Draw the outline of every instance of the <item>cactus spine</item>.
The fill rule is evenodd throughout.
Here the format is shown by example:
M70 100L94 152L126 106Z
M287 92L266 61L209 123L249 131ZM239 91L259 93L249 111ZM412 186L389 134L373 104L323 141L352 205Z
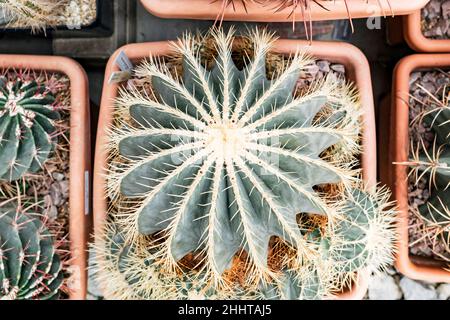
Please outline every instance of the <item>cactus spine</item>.
M160 275L171 284L199 281L201 287L222 294L239 294L245 297L262 297L270 291L273 298L305 298L329 296L337 288L331 285L338 282L337 291L358 271L366 268L375 269L389 262L393 239L392 212L386 208L387 197L377 197L362 187L357 170L353 170L358 148L360 106L350 87L326 80L315 84L306 92L296 92L297 78L312 60L298 52L287 60L268 78L265 64L274 40L271 34L256 30L249 35L252 45L251 53L242 70L236 67L232 54L234 32L214 30L209 37L215 55L213 66L207 69L201 62L205 47L192 36L186 36L173 47L182 62L182 74L173 71L165 60L153 56L136 69L136 76L151 82L151 92L144 92L140 89L122 89L118 105L117 121L110 134L111 159L108 169L108 194L117 211L110 212L115 228L120 229L122 248L130 248L133 258L125 269L116 253L111 256L110 244L115 242L108 231L98 239L95 251L98 258L100 271L113 273L123 279L126 274L137 276L139 290L144 290L146 297L158 297L156 288L166 288L165 283L152 276L152 285L144 275L150 273ZM314 226L313 231L299 220L299 215L304 213L325 224L320 228ZM118 291L133 297L135 285L125 281ZM317 188L327 186L329 191L319 192ZM374 230L386 236L382 239L376 236ZM339 193L332 197L331 185ZM185 259L191 259L190 267L186 267ZM287 287L295 289L289 294L285 293Z

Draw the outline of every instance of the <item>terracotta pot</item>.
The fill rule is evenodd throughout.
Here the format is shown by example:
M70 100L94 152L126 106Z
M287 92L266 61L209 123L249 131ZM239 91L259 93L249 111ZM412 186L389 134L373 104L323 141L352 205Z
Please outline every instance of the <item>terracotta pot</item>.
M347 0L348 5L348 12L344 0L335 0L329 1L319 0L318 2L329 10L326 10L316 3L311 0L311 20L315 21L341 19L347 19L349 16L349 11L352 18L361 18L378 16L391 15L391 9L397 15L403 15L411 13L416 10L423 7L429 0L360 0ZM157 16L165 18L176 18L206 20L214 20L220 17L222 6L222 1L213 2L212 0L141 0L142 4L148 11ZM291 9L287 8L276 13L273 5L262 5L255 2L250 2L246 4L247 12L240 1L235 1L236 11L231 5L226 8L224 15L224 20L233 21L276 22L292 22ZM299 7L295 12L295 20L302 20L302 13Z
M450 39L443 39L437 40L428 38L423 35L421 27L422 21L421 14L421 10L416 10L413 14L403 17L403 29L405 39L409 46L416 51L421 52L437 53L446 52L450 52Z
M278 40L275 45L273 51L288 54L295 52L299 47L319 59L324 59L345 65L348 78L356 83L361 93L361 100L364 107L363 132L363 148L362 163L364 180L370 185L376 185L376 140L373 97L370 70L367 59L361 51L350 44L335 42L315 42L313 47L306 41L290 40ZM119 49L110 59L106 68L105 80L103 90L98 128L95 160L93 196L94 208L94 232L100 232L107 215L107 204L105 190L105 168L107 156L106 145L108 141L107 129L112 121L113 102L118 93L118 85L108 83L111 73L119 69L114 63L119 52L124 51L131 60L136 63L150 55L157 56L167 55L170 51L169 42L153 42L127 45ZM340 299L362 299L367 289L368 274L360 273L358 282L351 291L341 294Z
M397 201L399 210L398 233L398 250L396 260L396 266L399 271L411 279L424 280L430 282L450 282L450 272L444 270L444 266L437 261L411 255L409 251L408 220L408 167L392 163L408 161L410 141L409 136L409 87L410 74L415 70L423 70L435 68L450 67L450 54L415 54L402 59L395 68L391 103L384 104L380 113L380 154L387 155L383 160L380 167L380 175L382 182L391 187L393 198Z
M90 154L90 127L88 82L86 73L80 65L72 59L64 57L20 55L0 55L0 69L15 68L20 69L39 70L58 73L66 75L70 80L71 101L70 122L70 168L69 205L70 209L69 220L69 234L71 258L70 263L70 268L73 274L69 280L70 290L69 299L79 300L85 299L87 290L87 245L91 224L89 197L89 187L91 159Z

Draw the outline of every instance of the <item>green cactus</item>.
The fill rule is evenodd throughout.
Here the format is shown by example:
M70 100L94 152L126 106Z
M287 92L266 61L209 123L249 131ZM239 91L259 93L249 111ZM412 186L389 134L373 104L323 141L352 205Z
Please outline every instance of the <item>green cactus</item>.
M430 185L431 196L426 204L420 206L418 211L425 225L424 231L434 244L436 239L443 243L448 252L450 249L450 164L450 97L445 97L446 91L444 89L444 99L440 100L435 97L431 98L432 104L417 118L420 120L435 133L435 141L427 150L423 142L414 150L412 159L409 163L412 167L417 181L426 176L430 180ZM448 261L450 257L441 257Z
M52 140L56 130L54 122L60 118L59 113L56 109L57 104L54 94L44 85L17 74L5 76L0 78L0 179L10 181L19 179L28 173L34 173L38 171L49 156L54 144Z
M351 287L357 279L359 272L379 272L392 263L392 252L396 237L395 230L395 212L388 201L390 194L384 187L371 191L360 189L355 189L348 191L340 205L339 214L333 223L328 223L323 230L316 229L309 233L308 237L317 244L316 256L306 263L291 266L283 271L284 276L277 281L261 289L261 297L265 299L303 299L312 300L330 298L341 292L346 288Z
M311 60L297 53L272 80L266 78L265 56L272 45L272 37L264 32L254 32L255 53L252 61L241 71L234 66L230 49L233 33L213 33L216 40L218 54L214 68L207 71L200 63L193 38L187 36L176 49L184 58L182 79L171 76L167 67L153 59L143 65L137 73L150 77L157 101L133 91L123 95L119 102L122 107L127 109L135 125L119 128L110 137L124 161L111 165L109 179L112 197L115 193L128 198L143 198L138 207L130 212L126 224L130 239L138 233L148 235L159 233L165 237L160 251L169 267L175 268L178 261L190 252L202 252L208 273L217 278L229 267L234 256L243 247L251 258L254 278L272 275L266 264L269 239L275 235L300 249L308 247L296 222L297 213L304 212L333 216L334 211L313 188L319 185L340 183L349 187L355 180L351 162L330 161L320 157L321 153L338 143L348 145L357 150L357 138L359 131L345 108L352 108L357 117L359 110L355 103L344 105L343 91L326 80L308 93L297 97L293 95L299 74ZM329 110L327 120L317 121L321 110ZM298 249L299 259L308 252Z
M92 269L106 299L121 300L160 300L215 299L222 299L247 298L248 294L239 293L239 290L218 290L191 273L181 274L173 274L164 270L161 264L155 262L157 258L153 250L136 246L125 242L124 234L116 223L110 221L105 224L102 234L97 234L91 251L95 256L95 263Z
M62 261L56 251L52 236L42 221L33 213L27 213L23 212L13 205L5 205L0 208L0 300L24 300L35 299L42 300L57 299L60 293L60 289L63 283Z
M371 266L384 266L389 265L391 258L392 244L395 240L395 233L390 229L385 226L392 226L395 221L394 216L394 211L388 207L393 205L388 202L390 195L387 189L380 188L374 193L364 191L360 189L352 189L345 198L340 209L340 215L336 220L332 237L326 240L329 247L328 251L332 256L332 260L338 264L338 268L346 272L350 273L356 270L371 268Z
M110 155L107 178L108 194L111 204L109 214L120 231L120 241L114 241L113 232L106 232L97 239L95 250L98 259L100 280L112 297L160 297L160 288L179 288L180 283L208 297L238 296L242 298L302 298L325 297L339 291L362 270L375 270L390 262L394 236L392 225L393 211L387 209L387 192L381 189L377 196L363 189L358 172L354 168L359 150L360 104L351 87L329 79L313 84L307 92L297 93L296 84L300 73L311 63L310 59L298 53L288 58L280 57L282 64L268 79L266 69L267 57L274 40L272 35L257 30L251 33L251 54L242 54L243 68L237 68L233 51L234 31L215 30L200 42L189 34L174 46L176 59L165 60L153 57L136 68L136 77L151 85L151 92L147 88L123 88L117 103L116 118L110 134ZM299 220L299 213L325 220L325 228L313 230ZM203 59L213 51L215 55L212 65ZM193 267L186 269L184 261L189 256ZM120 251L111 250L111 243L119 243ZM181 73L173 71L180 69L172 61L181 61ZM178 289L174 289L175 298L183 298ZM273 239L283 244L274 248ZM120 259L124 251L129 258Z

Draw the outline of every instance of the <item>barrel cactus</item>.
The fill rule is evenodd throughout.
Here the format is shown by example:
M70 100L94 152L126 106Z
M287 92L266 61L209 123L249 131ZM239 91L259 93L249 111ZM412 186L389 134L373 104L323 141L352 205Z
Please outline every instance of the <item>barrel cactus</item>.
M19 179L28 173L35 173L40 169L49 156L53 148L53 137L56 131L55 121L59 119L59 114L56 108L56 99L53 93L44 85L15 73L0 78L0 179L10 181Z
M44 300L55 299L59 297L64 278L62 267L62 262L57 252L52 235L46 227L43 221L34 213L24 212L13 205L5 205L0 208L0 300L26 300L33 299Z
M450 251L450 160L450 102L449 97L445 97L442 101L432 95L431 104L418 118L435 133L435 141L427 149L424 142L414 150L412 159L408 164L412 166L412 172L418 181L423 177L427 177L430 182L429 184L431 195L427 203L420 206L418 212L425 225L424 231L431 240L433 244L437 241L444 244L445 248ZM448 257L442 257L448 261Z
M294 275L293 284L299 283L300 275L316 274L325 288L316 295L322 297L329 288L328 279L335 279L335 273L348 275L369 266L382 264L389 259L393 236L387 237L385 251L378 251L381 239L373 236L372 222L391 213L381 204L370 212L350 190L361 184L355 165L359 147L360 124L358 120L361 113L359 102L350 86L328 79L314 83L308 90L298 91L296 85L300 75L311 63L311 59L300 53L280 59L284 62L268 77L266 61L275 39L265 31L254 30L249 36L252 49L243 57L243 68L238 68L233 53L235 33L216 30L209 35L215 55L211 68L205 66L203 56L206 47L190 34L174 45L175 57L180 57L182 74L166 60L152 57L136 68L135 76L150 82L150 91L140 88L123 88L117 104L116 120L110 132L110 158L107 177L108 195L115 209L109 213L121 231L122 242L137 254L152 255L151 262L138 268L137 274L145 274L145 268L156 268L165 274L185 274L184 260L191 256L195 277L219 292L243 292L243 296L260 295L271 282L275 286ZM303 213L325 222L325 227L312 233L299 217ZM230 279L238 266L246 277L237 287ZM391 221L385 218L378 227L387 234L392 234ZM298 298L307 298L313 295L295 291ZM333 268L325 268L322 261L328 261ZM99 253L110 252L103 244ZM340 235L339 230L353 233L347 236ZM313 281L306 275L302 285ZM319 265L325 274L317 274ZM274 248L274 238L280 245ZM348 276L339 276L344 282ZM373 258L380 253L383 257Z

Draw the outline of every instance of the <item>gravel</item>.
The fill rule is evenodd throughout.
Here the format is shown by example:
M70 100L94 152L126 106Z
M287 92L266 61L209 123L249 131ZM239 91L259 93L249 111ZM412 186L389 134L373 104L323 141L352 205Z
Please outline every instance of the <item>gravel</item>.
M425 37L435 39L450 39L450 0L431 0L425 7L422 11L422 31Z
M399 285L403 292L405 300L435 300L439 298L435 289L432 285L417 281L409 279L409 278L404 277L400 280Z
M368 298L371 300L400 300L403 294L400 288L397 283L396 279L392 276L387 274L379 274L377 275L372 275L369 283L368 294Z

